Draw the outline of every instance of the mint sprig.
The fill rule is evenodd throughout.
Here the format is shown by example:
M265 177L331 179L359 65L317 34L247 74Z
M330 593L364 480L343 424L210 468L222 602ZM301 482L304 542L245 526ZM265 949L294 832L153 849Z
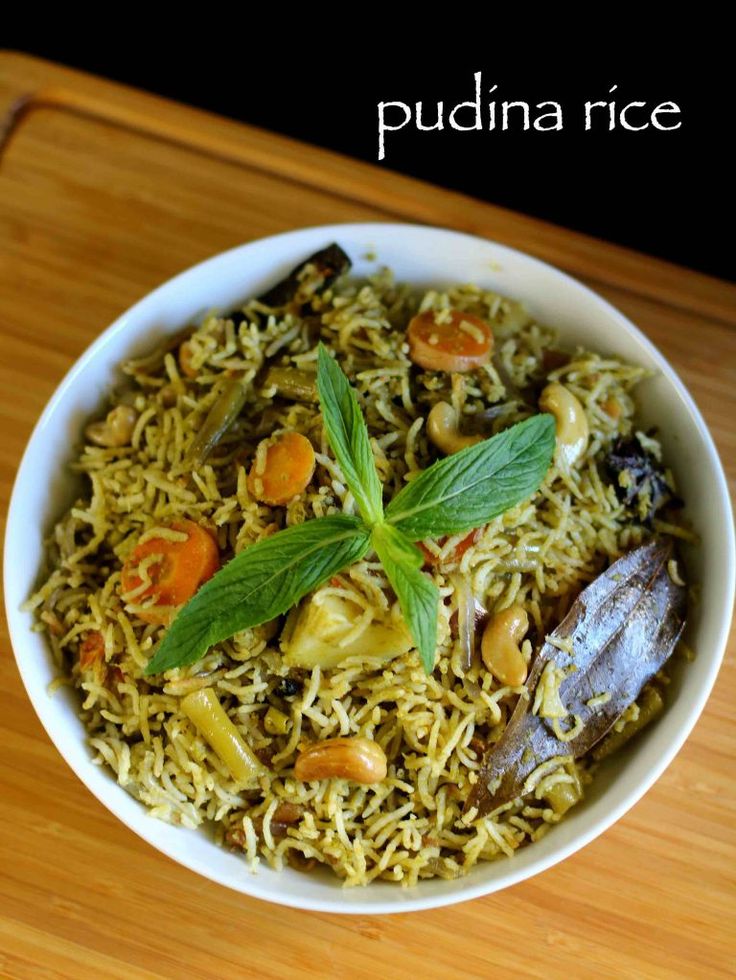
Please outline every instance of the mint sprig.
M420 655L426 673L430 674L434 667L436 644L439 592L433 580L420 571L425 560L420 550L395 527L385 522L374 527L371 542L382 564L389 581L397 596L405 619Z
M212 645L284 613L343 568L363 558L373 547L393 588L427 673L434 669L439 593L432 579L422 571L423 557L413 541L457 533L481 526L535 493L549 468L555 445L555 425L551 415L538 415L431 465L402 489L383 512L381 485L373 458L368 431L355 394L338 364L320 343L318 355L318 388L326 435L360 511L360 518L344 514L310 520L279 532L246 548L212 577L178 613L146 669L148 675L191 664L202 657Z
M548 470L555 445L555 422L550 414L540 414L515 425L493 437L436 462L403 488L386 509L385 520L399 529L412 541L458 533L482 526L534 493Z
M383 518L382 491L370 444L368 430L360 409L355 391L351 388L345 375L321 342L318 351L318 369L317 384L324 425L330 445L340 466L347 484L357 503L363 517L368 524L375 524Z
M359 518L341 514L315 519L285 529L248 547L236 556L199 589L195 596L182 607L146 669L147 675L196 662L213 645L242 630L262 624L289 610L300 599L346 566L360 560L370 548L370 531Z

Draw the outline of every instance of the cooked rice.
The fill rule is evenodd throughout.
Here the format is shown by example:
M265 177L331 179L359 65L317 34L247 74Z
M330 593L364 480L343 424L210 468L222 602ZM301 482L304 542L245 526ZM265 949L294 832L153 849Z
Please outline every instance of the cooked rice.
M625 508L595 462L617 437L635 430L633 388L646 374L641 368L582 349L554 371L544 369L545 353L557 347L554 331L533 321L519 304L471 285L417 295L384 272L367 282L348 281L322 295L320 333L355 386L369 426L380 477L389 498L437 456L423 425L431 404L446 399L467 418L493 405L503 406L491 423L495 433L530 414L504 381L521 390L545 378L562 381L584 404L591 432L586 456L570 474L552 469L536 496L490 522L457 563L452 554L462 535L426 545L438 561L431 571L441 592L437 667L428 678L413 651L386 664L359 654L333 669L304 674L301 692L287 700L276 689L287 672L273 624L250 629L215 647L193 666L168 672L160 688L142 674L163 629L140 621L133 593L121 600L121 564L144 536L164 536L160 526L185 517L215 528L222 557L227 557L280 528L356 507L325 439L318 407L273 398L273 390L252 388L242 414L208 462L192 474L185 455L232 371L254 380L266 357L284 365L315 369L316 322L273 313L254 300L243 308L248 318L238 326L213 313L187 339L196 381L182 375L174 352L162 350L123 366L130 383L116 398L139 412L130 446L109 449L86 444L73 467L87 476L84 494L53 530L47 580L31 600L60 670L81 694L80 713L97 759L156 817L189 827L210 823L218 840L240 849L253 869L263 857L272 867L327 865L350 886L380 878L412 886L419 878L460 876L479 861L498 858L541 836L558 818L543 800L552 785L588 778L586 767L564 756L546 762L528 778L528 797L480 819L461 811L481 765L483 745L498 740L521 689L503 687L478 663L462 677L454 653L455 575L468 576L474 594L493 612L518 602L527 610L536 637L553 631L581 589L610 562L651 534ZM411 314L428 308L471 312L492 323L503 379L492 363L468 376L422 373L410 363L404 330ZM287 428L307 435L316 449L317 468L308 490L285 506L269 507L252 499L245 479L260 440ZM178 706L181 695L210 685L247 742L271 767L257 790L242 791ZM385 781L367 787L338 778L305 785L292 776L296 751L307 743L337 735L361 735L380 742L390 762ZM326 586L361 609L350 637L354 641L376 616L402 617L379 563L368 556ZM89 630L103 634L106 671L81 670L77 648ZM262 721L270 704L291 716L291 730L282 735L267 734ZM298 823L278 823L279 806L288 801L303 808Z

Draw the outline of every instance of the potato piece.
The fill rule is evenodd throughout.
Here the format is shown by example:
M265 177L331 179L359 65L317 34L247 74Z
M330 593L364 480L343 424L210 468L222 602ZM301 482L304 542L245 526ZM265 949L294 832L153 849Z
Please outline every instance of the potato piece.
M301 608L289 640L283 644L284 663L290 667L312 668L317 665L324 669L334 668L350 657L361 656L386 662L408 651L413 645L408 629L404 626L374 619L358 636L343 645L339 645L354 628L362 611L358 605L344 598L322 590L315 593Z

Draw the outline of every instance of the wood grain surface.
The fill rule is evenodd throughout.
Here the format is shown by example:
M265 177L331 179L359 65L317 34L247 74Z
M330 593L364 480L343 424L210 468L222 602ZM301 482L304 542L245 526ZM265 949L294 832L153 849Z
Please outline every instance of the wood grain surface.
M384 917L344 917L276 907L230 892L180 867L134 836L98 803L69 770L41 728L21 685L3 622L0 652L0 975L11 977L637 977L725 977L734 975L736 812L733 767L736 742L733 642L707 709L677 759L643 800L606 834L559 866L499 894L441 910ZM585 280L634 320L673 363L709 421L732 484L736 473L736 286L355 161L20 55L0 53L0 491L5 512L14 474L35 420L68 367L109 322L150 289L190 264L246 240L301 226L355 220L409 220L456 227L523 249Z

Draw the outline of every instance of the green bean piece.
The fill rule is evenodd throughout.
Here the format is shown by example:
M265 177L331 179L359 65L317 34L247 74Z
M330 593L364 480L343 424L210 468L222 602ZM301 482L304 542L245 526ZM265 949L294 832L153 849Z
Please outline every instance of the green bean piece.
M277 395L299 402L310 402L317 403L319 399L316 383L316 373L290 367L270 367L264 378L264 387L268 388L275 387Z
M282 735L287 733L291 724L290 717L271 705L266 713L264 720L264 727L267 732L272 735Z
M593 751L593 756L596 762L606 758L617 751L644 728L662 712L664 707L664 701L658 689L651 685L644 688L637 702L639 709L639 714L636 720L628 722L620 732L612 731Z
M249 385L240 378L233 378L226 382L219 396L212 406L195 440L189 455L189 460L195 467L202 465L238 416L245 402Z
M180 702L181 709L227 767L237 782L244 786L253 786L257 784L259 776L265 774L267 770L244 741L237 729L224 710L212 688L206 688L188 694Z

